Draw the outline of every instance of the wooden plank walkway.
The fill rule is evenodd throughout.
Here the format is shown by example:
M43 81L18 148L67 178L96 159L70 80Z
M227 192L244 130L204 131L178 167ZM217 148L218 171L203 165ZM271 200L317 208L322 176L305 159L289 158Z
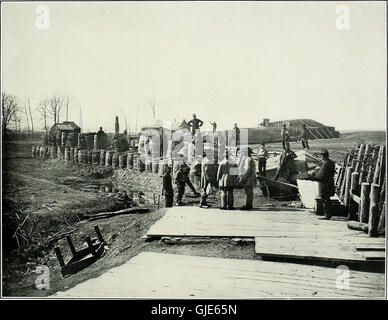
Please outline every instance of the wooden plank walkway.
M296 257L301 258L305 257L309 259L357 262L364 262L368 260L383 260L385 255L385 238L371 238L363 232L348 229L345 221L320 220L311 212L304 210L273 208L264 208L253 211L225 211L217 209L203 209L196 207L175 207L168 209L164 217L158 221L151 227L146 236L151 238L164 236L189 237L250 237L255 238L257 255L269 256ZM363 251L357 250L358 247L367 249Z
M287 263L281 263L253 260L228 259L147 252L142 253L120 266L112 269L99 277L80 284L64 292L58 292L52 297L116 297L139 298L182 298L186 299L213 298L280 298L297 297L320 298L324 297L343 298L384 297L384 274L350 271L348 288L338 286L336 269Z

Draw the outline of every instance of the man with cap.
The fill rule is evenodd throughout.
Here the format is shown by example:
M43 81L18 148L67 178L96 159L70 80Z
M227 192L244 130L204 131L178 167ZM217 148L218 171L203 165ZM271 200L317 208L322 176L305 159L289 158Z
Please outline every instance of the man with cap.
M234 205L233 190L236 185L236 180L237 176L232 172L233 164L229 159L229 155L228 150L225 150L224 157L220 164L218 168L217 175L217 179L219 187L221 191L221 204L220 209L227 209L232 210L234 209Z
M243 210L248 210L253 208L253 188L257 185L256 176L256 166L254 161L252 157L251 158L252 153L252 149L248 147L248 149L242 147L241 152L243 156L242 160L240 164L240 171L239 182L243 187L246 194L246 205L241 208Z
M288 141L289 142L290 135L286 127L286 124L283 124L281 132L282 142L283 149L286 149L286 145Z
M196 119L196 114L193 114L193 119L191 120L187 123L191 128L191 134L193 138L197 130L199 130L199 128L203 125L203 121L197 118Z
M322 160L322 165L317 173L313 172L311 175L311 180L318 181L319 196L323 200L324 214L325 215L322 219L330 219L331 215L330 197L334 195L334 191L335 189L334 184L335 164L329 157L329 153L327 149L322 149L320 153Z

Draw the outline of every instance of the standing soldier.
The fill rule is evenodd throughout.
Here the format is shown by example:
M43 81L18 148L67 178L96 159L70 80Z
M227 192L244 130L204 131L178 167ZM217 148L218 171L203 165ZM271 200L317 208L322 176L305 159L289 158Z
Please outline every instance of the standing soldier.
M182 200L183 197L185 192L186 178L184 171L181 165L179 167L175 174L175 183L177 186L177 200L176 204L177 206L181 206L183 205Z
M309 135L309 131L306 126L306 124L303 124L302 127L302 132L300 136L299 135L299 139L302 143L303 150L304 149L306 148L309 149L309 143L308 145Z
M193 138L197 129L198 131L203 124L203 121L197 118L196 119L196 114L193 114L193 119L188 122L187 124L191 127L191 134Z
M238 126L237 127L237 123L234 123L233 134L232 142L233 141L235 142L235 146L238 146L240 143L240 130ZM233 143L230 145L234 146Z
M290 135L286 127L286 124L283 124L283 127L281 131L282 142L283 150L287 149L286 148L286 145L289 141Z
M261 146L258 151L259 162L258 165L259 172L262 176L266 176L266 163L269 156L268 152L265 147L265 143L263 142L261 145Z
M256 176L256 168L254 160L251 156L252 150L249 146L247 151L243 149L242 152L243 154L243 158L240 165L240 173L239 182L243 187L246 194L246 205L241 208L243 210L248 210L253 208L253 188L257 185Z
M165 207L172 207L173 203L173 189L172 185L171 168L169 165L168 167L166 167L165 171L162 177L162 189L161 194L165 196Z
M210 185L211 187L211 172L212 172L211 168L212 164L211 164L209 159L206 154L206 150L204 148L203 153L203 158L201 164L201 175L200 186L202 190L201 194L200 207L203 208L207 208L208 206L206 200L208 198L208 194L207 190Z
M231 171L232 165L229 159L228 150L225 150L225 157L220 164L218 168L217 177L218 184L221 191L221 204L220 209L226 209L233 210L234 208L233 188L234 188L236 183L235 178L236 177Z
M331 217L331 212L330 197L334 195L334 184L335 164L329 157L329 153L327 149L322 149L320 153L322 157L323 162L317 174L313 173L310 180L319 181L319 196L323 201L324 213L324 217L319 219L324 219L329 220Z
M215 133L216 132L217 124L215 121L213 122L210 121L210 123L212 126L212 132Z

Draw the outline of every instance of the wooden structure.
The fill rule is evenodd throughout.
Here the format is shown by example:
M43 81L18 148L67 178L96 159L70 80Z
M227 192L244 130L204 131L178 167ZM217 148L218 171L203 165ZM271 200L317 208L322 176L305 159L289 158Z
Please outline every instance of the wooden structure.
M56 293L53 297L59 298L88 297L156 298L195 299L225 299L286 298L293 297L316 298L330 297L337 298L383 298L385 293L384 288L384 274L355 271L351 271L348 285L341 284L338 280L339 275L335 269L314 266L295 264L281 264L273 262L253 260L230 259L149 252L142 252L121 266L113 268L99 277L85 281L66 291Z
M256 240L256 254L270 258L276 257L284 259L295 258L317 262L345 263L352 264L358 263L362 267L367 267L367 262L374 260L380 267L384 264L385 248L385 238L370 238L364 232L348 229L345 221L334 221L320 220L309 211L298 209L270 208L260 208L253 211L222 211L218 209L203 209L196 207L175 207L167 209L165 216L154 224L146 234L147 240L164 237L206 237L251 238Z
M384 223L379 222L385 220L385 192L386 181L385 154L385 146L375 146L361 144L348 152L345 157L342 165L335 179L337 194L347 209L349 221L356 221L360 222L360 230L367 230L370 236L376 236L380 234L385 234ZM356 224L351 224L351 228L355 228Z
M64 277L76 273L81 270L87 267L101 257L104 252L104 248L106 244L104 239L97 225L94 227L97 237L98 238L92 239L88 236L85 239L88 246L77 251L75 248L71 238L68 234L66 237L70 250L72 254L72 258L66 263L65 262L61 251L59 247L55 247L55 252L58 260L61 267L61 272Z

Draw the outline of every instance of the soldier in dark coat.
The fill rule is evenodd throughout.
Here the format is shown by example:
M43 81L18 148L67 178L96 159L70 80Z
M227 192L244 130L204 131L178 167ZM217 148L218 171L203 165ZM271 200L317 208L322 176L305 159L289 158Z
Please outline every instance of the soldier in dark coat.
M175 174L175 183L177 187L177 200L176 205L178 206L183 206L182 199L185 192L186 178L186 176L182 167L183 166L179 166L179 167Z
M187 123L191 128L191 132L192 138L195 134L197 129L198 130L203 125L203 121L197 118L196 119L196 114L193 114L193 119L191 120Z
M319 196L323 201L324 213L325 215L323 219L330 219L331 215L330 197L334 195L334 184L335 164L329 157L329 153L327 149L322 149L320 153L323 161L321 166L318 172L311 175L311 180L318 181L319 183Z
M173 203L173 189L172 185L171 168L169 165L168 167L166 167L165 171L162 177L162 189L161 193L165 196L165 207L172 207Z

